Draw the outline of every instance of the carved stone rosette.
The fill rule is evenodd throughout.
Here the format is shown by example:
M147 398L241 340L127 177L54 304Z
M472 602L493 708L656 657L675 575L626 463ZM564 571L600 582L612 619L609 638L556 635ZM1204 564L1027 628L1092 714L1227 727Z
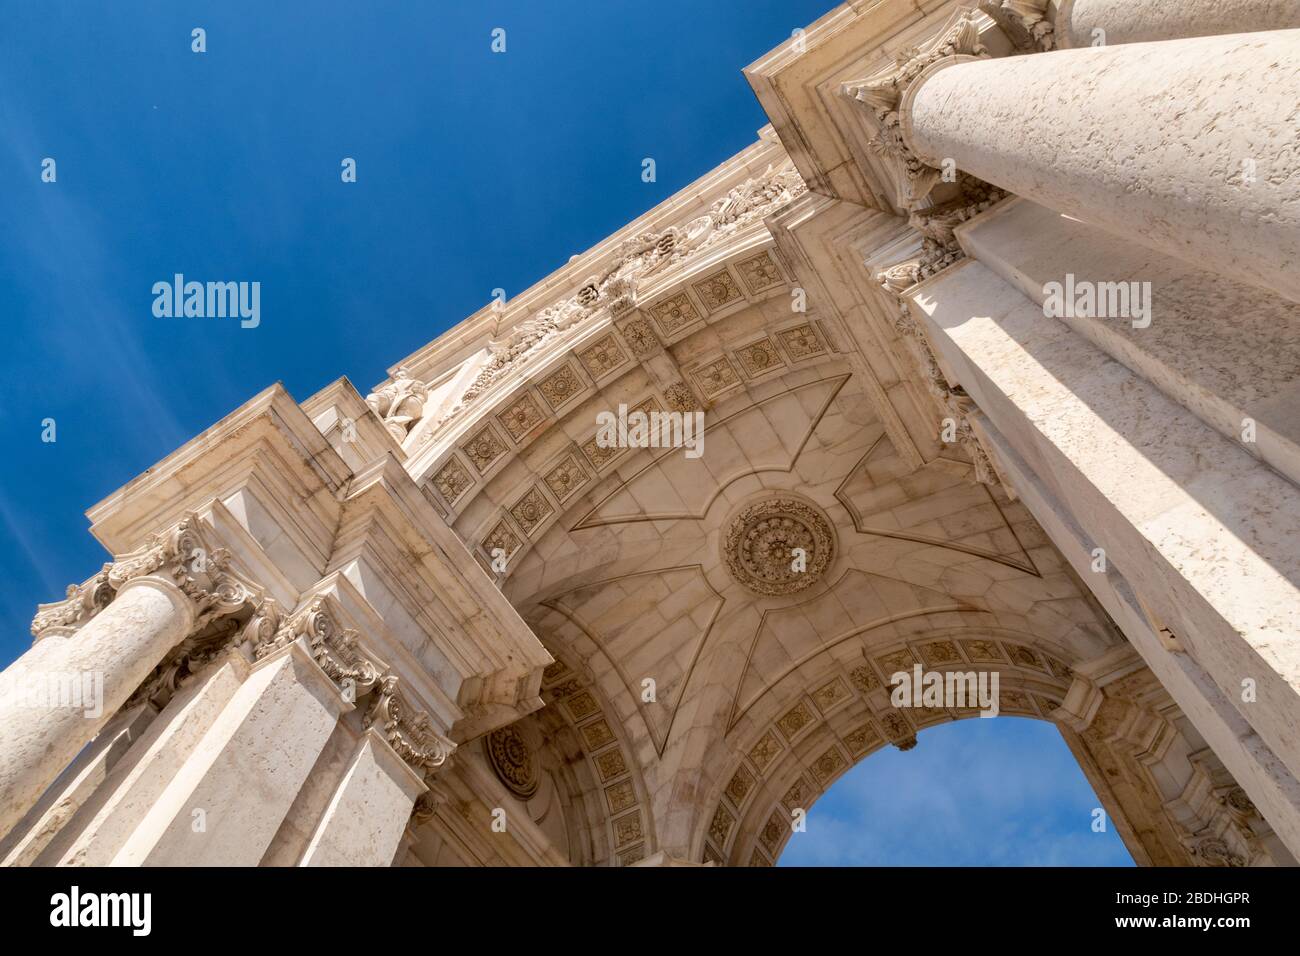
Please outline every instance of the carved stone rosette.
M818 509L800 499L778 494L746 506L729 521L723 534L721 546L723 559L732 576L746 588L758 594L771 596L788 595L804 590L821 578L834 557L835 539L830 522Z
M365 727L378 727L397 754L418 772L426 776L444 764L455 749L455 744L438 734L433 728L428 713L412 710L399 688L398 677L387 675L380 680L364 719Z
M195 617L194 632L198 632L210 622L261 600L262 590L230 567L231 556L226 549L209 547L203 535L201 522L196 514L190 514L173 528L151 536L144 548L104 565L100 572L80 586L69 586L65 601L40 605L31 625L31 632L36 640L52 635L73 633L110 604L122 587L130 580L147 575L159 576L173 583L194 603Z
M498 778L511 792L522 799L528 799L538 790L539 782L536 761L521 733L513 725L495 730L486 737L484 747L487 758Z

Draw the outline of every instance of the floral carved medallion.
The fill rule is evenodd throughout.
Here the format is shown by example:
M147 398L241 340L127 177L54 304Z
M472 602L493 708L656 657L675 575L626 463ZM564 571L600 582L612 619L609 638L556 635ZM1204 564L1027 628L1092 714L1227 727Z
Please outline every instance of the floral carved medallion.
M835 539L830 522L818 508L793 497L775 496L750 504L735 515L726 526L722 541L722 556L732 576L749 590L762 595L785 595L799 592L819 580L834 557Z
M501 782L514 794L525 799L531 797L538 788L537 768L532 752L520 733L514 727L505 727L492 732L486 739L485 750L490 763Z

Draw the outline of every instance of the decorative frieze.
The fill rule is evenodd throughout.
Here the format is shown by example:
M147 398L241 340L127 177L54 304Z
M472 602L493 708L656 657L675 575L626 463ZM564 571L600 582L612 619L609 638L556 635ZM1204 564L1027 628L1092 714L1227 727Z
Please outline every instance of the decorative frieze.
M458 402L439 420L438 425L450 420L502 378L506 371L518 368L554 338L586 323L593 316L601 312L620 318L635 308L637 284L678 265L749 227L806 192L806 186L790 160L778 166L769 166L763 173L744 182L713 203L705 214L657 233L646 233L626 239L618 245L601 271L587 278L573 295L555 303L511 328L504 338L489 343L487 360ZM693 308L688 301L679 304L676 318L666 318L668 313L652 310L652 315L668 335L671 323L688 321Z
M568 454L544 476L545 482L557 499L562 503L574 494L589 481L588 475L573 454Z

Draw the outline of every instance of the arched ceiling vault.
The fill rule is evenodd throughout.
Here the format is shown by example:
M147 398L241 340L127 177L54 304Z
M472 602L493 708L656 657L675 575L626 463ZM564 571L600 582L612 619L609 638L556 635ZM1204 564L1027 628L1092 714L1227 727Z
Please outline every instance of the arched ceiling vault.
M956 661L1013 668L1019 653L1027 670L1008 685L1035 717L1064 693L1069 666L1107 651L1119 638L1024 508L997 486L978 483L963 445L933 442L938 451L918 467L915 447L901 451L856 342L814 298L800 312L794 275L779 248L759 236L661 283L629 313L558 352L476 409L429 467L429 494L557 658L584 669L626 736L628 757L641 773L661 847L689 853L708 822L701 795L720 792L765 734L787 743L781 724L800 706L819 724L847 700L858 714L881 740L913 733L878 714L863 669L887 680L881 660ZM681 449L603 449L595 443L598 414L621 406L649 411L701 408L705 419L702 454L690 457ZM796 572L787 567L792 547L802 547L807 565ZM854 751L837 737L846 763Z

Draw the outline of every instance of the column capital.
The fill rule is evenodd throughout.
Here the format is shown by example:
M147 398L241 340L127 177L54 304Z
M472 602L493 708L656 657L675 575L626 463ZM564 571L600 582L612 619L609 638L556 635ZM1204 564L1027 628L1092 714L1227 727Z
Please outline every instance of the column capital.
M978 7L996 22L1017 49L1024 52L1047 52L1058 46L1054 23L1048 12L1049 0L979 0ZM1074 0L1062 0L1061 5L1070 4Z
M30 628L34 639L72 634L109 605L125 588L144 578L173 587L183 594L193 614L192 630L263 599L263 589L231 567L231 555L226 549L213 546L207 541L201 520L196 513L190 513L173 527L151 536L143 547L104 565L99 572L80 586L70 585L63 601L40 605Z
M400 686L400 678L375 661L362 647L358 630L343 626L344 614L334 597L318 593L300 609L278 621L274 628L263 628L254 639L254 659L261 660L297 641L305 643L315 661L330 679L354 701L369 697L362 721L364 729L375 728L394 751L418 774L426 779L443 765L456 748L456 744L436 731L428 712L414 707Z
M879 153L895 160L901 169L902 179L898 189L898 203L907 210L919 207L942 178L942 172L935 164L919 156L908 141L903 127L901 111L908 92L922 81L937 64L954 57L970 59L988 56L988 51L980 39L980 11L973 9L965 9L957 12L934 39L922 47L907 47L897 54L894 67L887 72L861 81L843 83L840 89L841 95L859 104L875 124L877 132L869 144Z

